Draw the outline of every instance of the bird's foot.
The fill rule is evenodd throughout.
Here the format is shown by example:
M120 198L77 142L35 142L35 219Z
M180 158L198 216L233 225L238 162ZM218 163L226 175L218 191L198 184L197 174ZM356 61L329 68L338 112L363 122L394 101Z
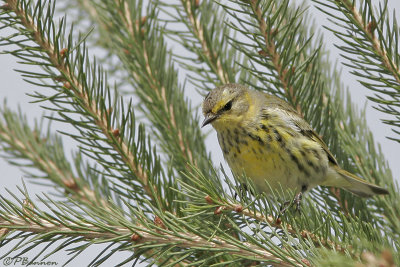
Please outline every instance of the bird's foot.
M254 193L251 189L250 191L248 187L245 183L241 183L239 187L238 188L239 193L240 191L241 197L242 198L244 198L245 197L247 192L248 192L249 190L250 194L254 195ZM235 192L234 198L237 199L238 193Z
M296 211L300 213L301 211L301 202L303 194L303 192L298 192L300 193L296 194L295 198L293 200L293 204L296 204Z
M243 184L240 184L237 188L242 198L244 197L247 191L247 185L246 185L242 183ZM239 193L235 192L234 198L237 199L238 195L238 194Z
M279 213L278 218L283 215L284 215L284 214L287 210L288 209L292 206L292 202L290 201L286 201L281 205Z
M288 209L294 205L296 205L296 210L297 212L301 212L301 203L303 192L299 192L294 198L292 201L286 201L281 205L279 213L278 218L280 218L280 216L284 215L284 214Z

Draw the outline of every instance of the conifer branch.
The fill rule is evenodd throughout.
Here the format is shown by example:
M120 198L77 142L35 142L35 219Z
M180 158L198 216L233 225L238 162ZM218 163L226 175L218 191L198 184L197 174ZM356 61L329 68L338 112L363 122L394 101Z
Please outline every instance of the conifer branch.
M163 103L163 110L158 112L165 114L169 121L169 129L176 129L176 135L181 152L184 157L186 157L189 163L196 166L196 162L194 161L193 154L188 141L184 139L182 131L176 121L175 117L177 112L171 102L167 98L167 88L160 82L158 82L159 79L155 73L155 70L150 62L149 57L151 51L147 50L151 47L146 44L147 40L143 38L143 47L142 45L144 60L142 67L146 70L144 74L149 83L150 88L156 93L157 99L159 102ZM124 5L123 12L119 12L126 28L130 35L130 38L133 42L136 38L137 33L142 32L146 17L143 17L141 21L132 22L131 18L133 17L127 2L123 1ZM132 74L136 81L141 81L144 77L140 77L137 72L133 71ZM152 105L154 100L155 99L147 99Z
M215 50L215 46L211 45L211 36L207 36L210 32L199 18L203 8L201 6L200 1L185 0L181 0L182 6L187 16L189 24L187 23L189 29L197 39L201 45L201 50L197 54L201 57L205 57L208 59L203 61L207 64L211 71L215 73L218 78L219 82L214 82L217 84L225 84L234 82L228 75L229 71L225 68L221 61L222 55ZM203 11L203 16L207 16L206 15ZM198 15L195 14L197 10Z
M359 1L361 7L357 8L357 1L339 0L341 1L313 1L318 4L317 8L328 16L329 20L340 28L340 30L325 26L325 28L329 30L345 44L336 46L343 51L341 55L347 61L342 64L352 68L351 73L359 77L361 85L374 92L374 96L368 96L369 99L377 103L376 109L393 117L393 119L382 119L383 122L394 127L392 129L396 134L400 134L396 128L400 126L399 121L400 113L398 109L400 86L400 73L399 62L400 58L399 49L399 36L400 32L395 15L391 18L389 15L387 2L380 4L378 9L373 6L374 2L369 0L365 1ZM400 142L400 138L388 137L389 139Z
M339 0L347 10L352 15L354 24L357 28L358 27L372 46L375 52L375 54L379 56L383 65L393 76L396 80L400 87L400 71L398 66L388 55L387 51L384 46L381 45L381 41L374 33L377 26L376 24L376 20L373 16L373 14L370 14L372 20L368 23L366 23L359 11L358 12L354 1L353 3L347 0ZM372 4L367 1L366 3L368 6Z
M288 69L283 66L281 57L277 50L275 43L274 36L278 33L273 31L275 30L268 26L266 20L263 15L264 13L260 7L260 1L256 0L250 0L250 5L258 22L259 26L260 33L263 35L265 43L265 50L259 51L260 55L268 57L271 61L283 88L286 93L288 98L290 99L292 103L298 103L294 94L294 90L293 86L289 82L290 73L294 69ZM299 110L300 107L298 106L298 111L301 115L301 110Z
M81 83L80 78L76 76L71 66L59 48L54 46L49 39L46 38L44 33L41 28L37 27L34 20L24 7L22 2L15 0L6 0L7 6L7 10L16 14L21 24L29 31L33 41L37 43L42 50L47 54L48 59L53 66L61 73L62 77L57 79L64 81L63 87L65 92L71 93L77 100L77 104L91 116L95 124L104 135L113 148L119 153L122 160L143 186L148 195L152 196L152 189L149 188L148 181L148 175L144 169L138 163L136 155L133 155L127 144L119 138L119 130L112 127L109 115L99 108L90 91L86 86ZM73 51L67 51L68 54Z
M221 11L206 12L214 3L181 0L179 5L161 4L178 11L179 15L171 15L179 23L186 25L187 30L178 32L161 24L163 18L158 16L160 1L155 1L146 8L142 0L116 0L94 1L80 0L98 25L97 30L106 37L97 45L108 50L106 54L119 56L118 72L124 72L139 98L138 104L153 134L148 136L139 128L138 140L134 139L136 129L134 117L125 116L124 109L132 111L132 105L113 105L110 91L103 81L104 72L86 61L87 54L81 52L85 43L72 44L71 32L66 46L63 38L51 36L66 36L64 19L58 29L52 23L54 5L46 11L42 2L38 1L39 9L20 0L24 17L37 27L24 30L17 18L5 12L12 12L9 3L0 15L8 27L14 27L25 40L34 39L40 46L32 46L11 37L1 38L0 45L15 44L20 47L10 52L26 63L42 67L46 73L20 71L25 78L34 78L34 84L55 89L57 94L51 96L35 95L37 99L55 104L56 108L48 107L59 114L62 122L69 122L80 131L77 135L65 133L84 145L81 151L101 164L104 170L97 170L130 186L115 184L116 200L124 202L116 206L111 199L104 204L89 205L97 196L85 197L81 187L72 195L67 204L49 199L42 201L51 212L41 212L28 200L15 205L0 195L0 236L0 246L6 242L12 242L13 234L32 237L33 241L26 240L16 250L25 246L24 253L37 244L67 238L63 248L82 240L83 246L71 248L73 252L80 252L91 244L102 243L117 245L117 249L105 249L111 254L117 251L133 251L125 262L139 257L152 260L155 264L208 265L234 265L259 264L317 266L321 257L323 262L347 263L351 260L360 261L361 252L370 251L378 258L383 249L399 251L398 189L391 185L389 197L360 200L344 192L336 195L325 188L317 189L304 199L301 214L295 214L290 210L279 221L273 217L279 206L271 199L241 192L225 175L227 187L223 187L218 173L209 163L197 117L186 102L181 88L164 39L165 33L188 49L196 58L175 55L196 77L190 77L192 84L202 83L201 90L237 79L236 70L240 69L240 80L254 88L285 96L305 117L323 137L344 167L368 179L390 184L391 178L383 157L375 149L373 138L364 122L350 104L344 105L339 76L330 69L331 63L323 59L324 51L319 52L323 39L313 40L301 8L292 11L288 1L235 1ZM15 159L27 159L39 169L49 173L61 187L68 188L65 177L76 179L78 186L87 186L95 194L99 188L92 187L86 176L75 175L69 166L65 172L58 158L40 154L36 147L40 140L27 141L22 137L9 135L13 127L0 121L0 136L17 155ZM148 186L145 191L142 181L137 186L135 170L126 163L139 166L146 177ZM148 138L156 139L164 151L162 165ZM226 13L236 20L237 25L221 21ZM343 215L334 196L341 202L350 216ZM236 32L249 39L234 39ZM241 79L250 75L258 80ZM8 144L16 140L16 148ZM68 115L80 115L80 120ZM34 131L27 132L34 138ZM399 263L397 255L393 262ZM192 165L195 171L187 170ZM131 157L124 155L130 151Z
M188 164L200 167L207 173L210 168L208 157L203 143L198 141L204 139L198 127L199 123L197 116L193 116L186 99L177 82L177 73L172 64L167 63L169 58L164 42L162 32L158 30L155 17L156 7L148 7L148 15L143 15L139 7L130 6L135 4L125 1L120 2L111 0L98 5L85 2L84 9L89 5L96 9L95 19L100 18L102 30L114 38L108 38L111 51L118 56L123 64L122 68L129 74L127 78L134 87L135 93L141 100L139 107L155 127L151 127L157 141L161 144L164 151L175 156L171 159L178 165L167 163L172 166L179 172L188 170ZM191 127L180 122L183 118L190 123ZM184 159L187 163L183 164L180 159ZM152 42L155 38L159 42Z
M154 244L156 249L162 246L169 247L170 245L184 249L189 249L198 248L205 251L212 250L216 252L228 253L243 258L261 262L269 262L274 264L274 266L302 266L295 259L286 256L285 260L263 247L260 247L248 242L241 242L235 239L229 239L216 235L208 236L193 233L189 227L186 231L181 231L170 230L159 217L152 222L137 213L138 220L132 223L125 218L116 210L107 217L107 221L102 220L90 221L79 217L71 218L76 215L73 210L69 210L70 218L64 216L67 207L61 204L57 204L59 212L52 208L52 212L56 214L56 216L39 211L34 206L25 204L21 207L19 207L3 197L1 197L0 202L2 209L0 209L0 229L15 230L42 235L47 237L59 235L66 237L80 236L87 240L96 239L96 243L113 242L128 242L130 247L138 249L147 247L151 249ZM177 223L181 220L170 215L168 219L173 220ZM12 215L4 211L11 211L17 215ZM29 197L24 203L30 203ZM183 222L180 227L186 227Z
M94 204L102 207L112 212L112 209L104 198L100 197L99 192L95 191L83 177L75 176L70 166L65 157L63 147L60 140L51 135L41 136L40 127L36 127L33 131L27 124L26 119L11 112L6 106L0 111L0 115L2 115L3 121L0 117L0 148L7 153L9 161L17 165L33 168L33 166L47 175L40 178L49 180L60 187L65 189L65 195L72 194L72 198L77 201L84 203L89 207ZM24 164L13 161L14 159L18 161L24 159L30 161ZM39 178L39 176L34 176L32 177ZM82 158L77 156L79 160Z
M165 21L167 22L165 27L169 38L179 43L185 48L189 55L183 55L180 50L173 51L175 60L185 69L191 72L188 76L190 82L196 86L201 92L208 91L218 85L236 82L236 81L247 82L252 79L249 74L246 68L241 67L246 64L247 58L242 54L238 54L227 41L232 34L229 27L225 22L225 12L217 4L212 1L201 1L179 0L178 3L158 1L165 7L163 10L168 17ZM174 8L176 12L171 12L169 8ZM165 19L159 19L162 23ZM182 26L186 28L181 30Z
M325 239L311 232L306 230L302 230L298 231L291 225L287 223L283 223L281 219L274 217L270 215L263 215L262 213L248 209L245 209L240 205L227 202L226 205L218 207L222 210L230 210L256 220L260 223L267 223L268 226L278 229L284 230L296 238L300 236L304 239L311 240L315 247L324 247L328 249L333 249L343 253L351 248L349 247L345 248L341 246L341 245L329 240L325 240Z

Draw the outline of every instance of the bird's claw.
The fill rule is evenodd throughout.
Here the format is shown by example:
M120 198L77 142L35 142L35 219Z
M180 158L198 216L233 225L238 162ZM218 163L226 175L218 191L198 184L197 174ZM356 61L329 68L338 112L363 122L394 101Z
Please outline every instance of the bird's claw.
M281 205L278 217L279 218L291 207L294 205L296 205L296 210L297 212L301 212L301 202L303 193L301 192L297 194L296 195L292 201L286 201Z

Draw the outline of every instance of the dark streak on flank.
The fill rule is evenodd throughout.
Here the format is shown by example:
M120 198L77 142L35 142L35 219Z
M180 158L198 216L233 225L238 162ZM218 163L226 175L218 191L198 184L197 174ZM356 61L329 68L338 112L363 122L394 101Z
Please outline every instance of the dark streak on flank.
M237 136L235 136L235 140L236 144L240 144L239 137Z
M280 143L281 147L284 147L285 145L283 141L282 137L279 132L275 129L273 130L274 132L276 141L278 141Z
M301 153L303 158L306 159L307 164L317 172L319 172L319 169L321 169L310 160L307 160L307 157L305 152L304 151L304 150L299 149L300 153Z
M298 158L287 149L286 150L288 154L289 154L291 159L295 162L297 166L300 171L305 173L308 176L310 176L310 174L300 162Z
M262 145L264 145L264 143L261 138L261 137L257 135L253 135L253 134L248 132L247 135L252 139L257 141Z
M269 115L271 114L266 113L262 113L261 118L268 120L269 120L271 116Z
M261 124L260 125L262 130L263 130L268 134L270 131L269 127L267 125Z

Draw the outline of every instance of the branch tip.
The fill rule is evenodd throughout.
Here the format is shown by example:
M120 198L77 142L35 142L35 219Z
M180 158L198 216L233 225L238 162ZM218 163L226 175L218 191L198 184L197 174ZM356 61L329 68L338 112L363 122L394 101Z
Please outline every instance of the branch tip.
M167 228L163 222L160 217L156 216L155 216L154 220L154 224L159 227L163 229L167 229Z
M6 228L0 228L0 240L3 236L4 238L10 231L10 229Z
M142 237L135 233L131 236L131 240L135 242L139 241L141 238Z
M264 57L268 57L268 53L267 52L263 50L259 50L258 53L259 55Z
M243 206L241 205L235 205L234 207L234 211L239 212L237 213L241 213L243 210Z
M61 49L59 54L60 54L61 59L64 59L68 51L68 49L66 48L62 48L64 49Z
M208 194L207 196L204 197L206 198L204 198L208 204L214 204L213 200L212 199Z
M141 21L141 25L144 25L145 24L147 20L147 16L144 16L142 17L140 23Z
M120 137L120 133L119 129L113 129L112 131L112 135L117 138L118 137Z
M222 211L226 209L226 207L224 206L220 206L216 208L214 212L215 215L218 215L222 213Z
M75 180L71 179L67 179L69 180L64 180L63 182L65 186L66 187L71 190L74 191L78 191L79 188Z
M373 34L373 33L377 26L377 24L375 20L372 20L372 21L368 23L367 28L368 33Z
M68 81L64 83L63 86L63 87L67 89L71 89L71 86L70 81L69 83Z
M307 266L312 266L309 260L305 259L300 260L303 262L301 263L303 263Z

